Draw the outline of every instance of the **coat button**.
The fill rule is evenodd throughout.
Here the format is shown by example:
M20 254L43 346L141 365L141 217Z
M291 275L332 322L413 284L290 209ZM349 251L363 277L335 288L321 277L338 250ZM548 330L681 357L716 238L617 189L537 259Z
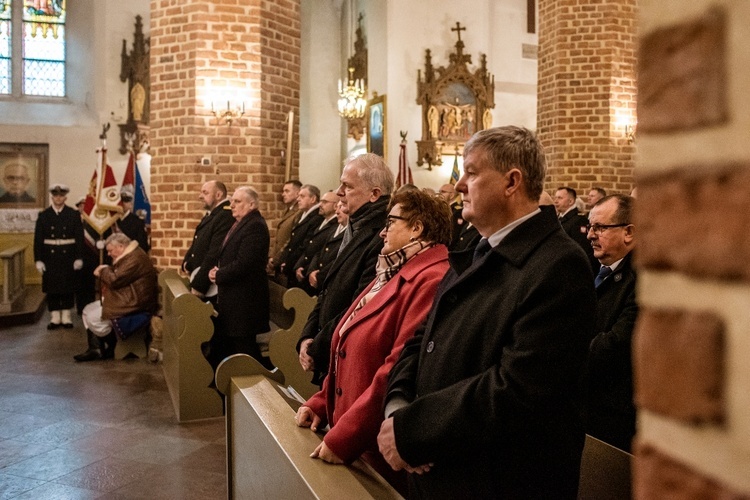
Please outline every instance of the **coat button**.
M342 350L343 351L339 351L339 357L343 359L344 358L346 357L346 352Z
M429 341L426 348L426 352L428 353L432 353L434 349L434 343L433 341Z
M341 396L342 394L342 390L339 386L339 388L336 388L336 395Z

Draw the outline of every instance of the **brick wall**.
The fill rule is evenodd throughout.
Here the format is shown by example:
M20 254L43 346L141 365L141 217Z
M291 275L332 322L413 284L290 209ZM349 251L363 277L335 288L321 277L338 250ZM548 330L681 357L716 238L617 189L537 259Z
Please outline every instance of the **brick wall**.
M261 195L261 211L268 221L272 232L282 208L279 195L285 178L285 167L280 154L286 147L287 115L291 109L299 117L300 19L299 0L206 0L186 2L179 0L151 0L151 141L152 167L151 184L153 256L159 268L178 268L202 214L201 204L197 199L200 187L205 181L218 178L227 184L231 191L241 185L252 185ZM245 115L230 126L217 122L210 111L212 101L223 100L216 106L226 107L226 98L245 103ZM298 148L294 148L292 178L297 174ZM198 164L202 157L210 158L213 165L206 167ZM298 127L295 123L294 138L298 144Z
M750 231L750 199L747 194L750 187L750 98L745 89L750 77L750 3L708 0L648 0L640 3L639 97L638 108L639 123L638 202L635 215L638 232L639 299L642 307L634 341L636 402L639 409L634 464L634 491L636 499L671 498L750 498L750 314Z
M635 101L636 0L539 0L539 54L537 131L547 153L549 173L545 188L552 193L558 186L572 186L586 199L591 186L604 187L609 192L630 192L634 185L634 166L635 144L629 144L624 135L624 125L629 120L635 121Z

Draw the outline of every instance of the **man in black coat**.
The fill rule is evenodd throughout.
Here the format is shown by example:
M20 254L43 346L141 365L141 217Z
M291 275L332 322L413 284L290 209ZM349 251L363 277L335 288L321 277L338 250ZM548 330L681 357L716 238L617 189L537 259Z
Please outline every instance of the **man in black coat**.
M74 305L76 274L83 266L82 254L84 237L80 213L65 204L69 188L62 184L53 184L50 189L52 204L40 213L35 225L34 246L34 258L37 269L42 275L42 291L47 294L46 298L51 320L47 329L73 328L71 310Z
M322 219L322 221L309 237L303 245L302 253L294 264L296 285L303 289L311 296L316 295L315 289L310 285L308 277L308 270L316 254L318 254L334 233L338 225L336 218L336 206L338 202L338 197L332 190L323 194L320 201L318 212Z
M320 198L320 190L315 186L308 184L301 186L297 199L297 205L301 216L292 229L290 238L280 254L278 272L281 277L281 284L290 288L298 285L295 264L303 253L305 246L312 235L323 221L323 217L319 214Z
M599 263L595 258L590 244L587 239L586 227L588 223L588 219L584 216L579 214L576 205L577 194L575 190L569 187L560 187L557 190L553 199L555 208L557 212L560 222L566 234L579 244L586 254L593 271L599 270Z
M636 296L636 274L631 261L635 244L632 218L634 199L629 196L617 194L604 197L591 210L588 237L601 267L595 282L598 301L595 331L596 335L590 344L587 379L587 432L593 436L626 451L631 451L631 442L635 434L636 412L633 401L631 342L638 311Z
M392 468L408 470L410 498L465 498L576 498L585 430L577 407L579 381L593 329L596 296L584 252L564 234L553 213L537 207L546 171L544 152L534 134L526 129L508 126L480 131L464 147L464 173L455 188L464 195L463 215L484 236L475 250L450 254L451 267L441 285L425 324L407 344L389 376L385 418L378 439L379 449Z
M137 241L139 246L143 251L148 253L150 250L150 245L148 233L144 221L133 212L134 200L134 195L132 190L126 188L121 191L121 197L123 212L120 217L120 220L116 222L115 232L121 232L133 241Z
M235 222L224 238L220 252L217 266L210 270L209 279L218 286L216 329L211 344L209 360L215 368L224 357L237 353L244 353L252 356L262 363L267 364L267 358L262 358L255 335L269 331L270 301L268 279L265 269L270 242L270 237L266 222L258 210L258 194L254 189L244 186L236 189L231 198L231 207Z
M317 302L302 332L298 348L303 369L315 371L315 382L320 383L328 370L331 337L340 317L358 295L375 278L375 265L384 241L378 236L385 224L387 208L394 182L392 173L381 157L375 154L369 153L348 160L342 172L337 193L343 203L343 211L350 217L338 253L323 282Z
M348 225L348 216L343 210L343 203L339 200L336 204L335 219L333 222L335 227L329 238L317 254L312 259L307 269L308 281L313 290L313 295L317 295L319 290L336 258L344 235L345 230Z
M223 182L211 180L203 184L199 198L204 204L204 210L208 211L196 228L191 245L183 259L182 270L190 275L191 292L201 298L206 298L213 302L216 296L216 292L209 293L212 284L208 277L209 271L217 265L223 241L230 228L235 222L227 195L227 189Z

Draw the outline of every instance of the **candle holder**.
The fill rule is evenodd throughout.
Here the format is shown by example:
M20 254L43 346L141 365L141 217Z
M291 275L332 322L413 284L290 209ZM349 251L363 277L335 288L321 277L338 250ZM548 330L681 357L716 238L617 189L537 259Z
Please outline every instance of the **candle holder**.
M245 105L243 101L240 105L232 106L231 102L227 99L226 105L226 109L216 109L213 101L211 104L211 111L217 120L217 124L221 124L222 119L227 126L231 126L233 121L242 117L245 112Z

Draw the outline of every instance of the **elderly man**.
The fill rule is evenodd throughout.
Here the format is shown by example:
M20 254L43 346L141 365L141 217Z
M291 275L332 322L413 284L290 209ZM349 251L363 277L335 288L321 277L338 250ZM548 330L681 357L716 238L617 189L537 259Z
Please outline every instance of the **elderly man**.
M209 291L212 287L208 275L211 269L217 265L222 243L228 231L235 221L231 211L230 202L227 198L227 188L221 181L211 180L202 185L199 198L203 203L203 209L208 212L196 227L192 243L183 260L182 270L190 275L191 292L202 299L207 298L210 302L215 302L216 292L215 288Z
M630 451L632 439L635 433L636 413L633 400L631 341L638 310L636 298L636 275L632 261L633 250L635 246L634 227L632 223L634 199L630 196L615 194L604 198L595 205L589 217L588 236L595 256L601 265L595 281L598 303L594 337L589 347L587 413L588 417L587 432L591 435L626 451Z
M65 204L69 188L63 184L53 184L50 189L51 205L40 213L35 225L34 246L34 258L37 270L42 274L42 291L47 294L47 302L50 318L47 329L73 328L71 313L74 304L76 276L75 272L83 268L83 228L79 212Z
M3 176L3 187L5 191L0 198L0 203L24 203L35 202L35 198L28 194L27 190L30 180L27 167L19 163L10 163L5 165Z
M371 153L347 159L337 193L343 204L343 211L350 217L337 256L320 287L319 298L302 332L298 346L300 363L307 370L314 370L316 374L314 381L319 384L328 369L331 337L340 317L358 295L375 278L375 265L384 241L378 235L385 224L387 206L394 183L393 175L381 156Z
M389 376L385 419L378 437L379 449L392 468L409 470L410 495L416 498L576 498L584 433L578 410L578 385L593 327L595 296L587 261L581 251L564 233L553 213L537 207L546 172L544 153L536 137L527 129L509 126L479 131L465 145L464 173L456 186L464 201L463 215L483 236L472 257L469 251L451 255L451 268L444 278L422 331L406 346Z
M121 197L123 212L120 216L120 220L116 222L116 232L122 232L132 240L137 241L139 245L145 252L149 252L150 248L149 238L144 221L133 212L134 204L134 194L131 189L125 188L121 191Z
M90 303L83 309L83 321L87 330L88 348L85 352L74 356L75 360L81 362L113 358L118 335L124 338L148 324L151 317L158 308L158 296L157 273L148 256L139 246L137 242L130 240L124 233L115 233L108 237L105 243L107 252L112 261L112 265L100 265L94 270L94 275L100 278L102 285L102 300Z
M215 369L224 357L238 353L248 354L270 368L268 358L262 358L256 335L270 331L270 299L267 275L265 271L266 258L268 254L270 239L266 222L259 210L259 198L257 192L249 186L243 186L236 189L231 198L231 209L235 222L224 238L216 266L209 273L209 279L219 287L216 308L218 315L216 329L210 344L209 361Z
M281 284L288 287L298 286L295 264L304 251L304 246L324 218L319 214L320 200L320 189L313 185L307 184L300 188L297 200L297 205L301 216L293 228L289 240L279 255L278 277Z
M315 256L324 246L334 233L338 225L336 218L336 206L338 202L338 197L333 191L329 191L321 196L318 213L323 220L312 232L304 243L302 252L297 261L294 265L297 284L310 295L316 295L315 289L310 284L308 278L308 268L312 262Z
M591 247L586 237L586 226L588 222L586 217L579 214L579 210L576 204L577 198L577 194L575 190L569 187L561 187L556 190L553 200L554 205L558 215L559 221L567 235L575 241L584 251L590 263L592 271L598 268L598 263L594 257Z

